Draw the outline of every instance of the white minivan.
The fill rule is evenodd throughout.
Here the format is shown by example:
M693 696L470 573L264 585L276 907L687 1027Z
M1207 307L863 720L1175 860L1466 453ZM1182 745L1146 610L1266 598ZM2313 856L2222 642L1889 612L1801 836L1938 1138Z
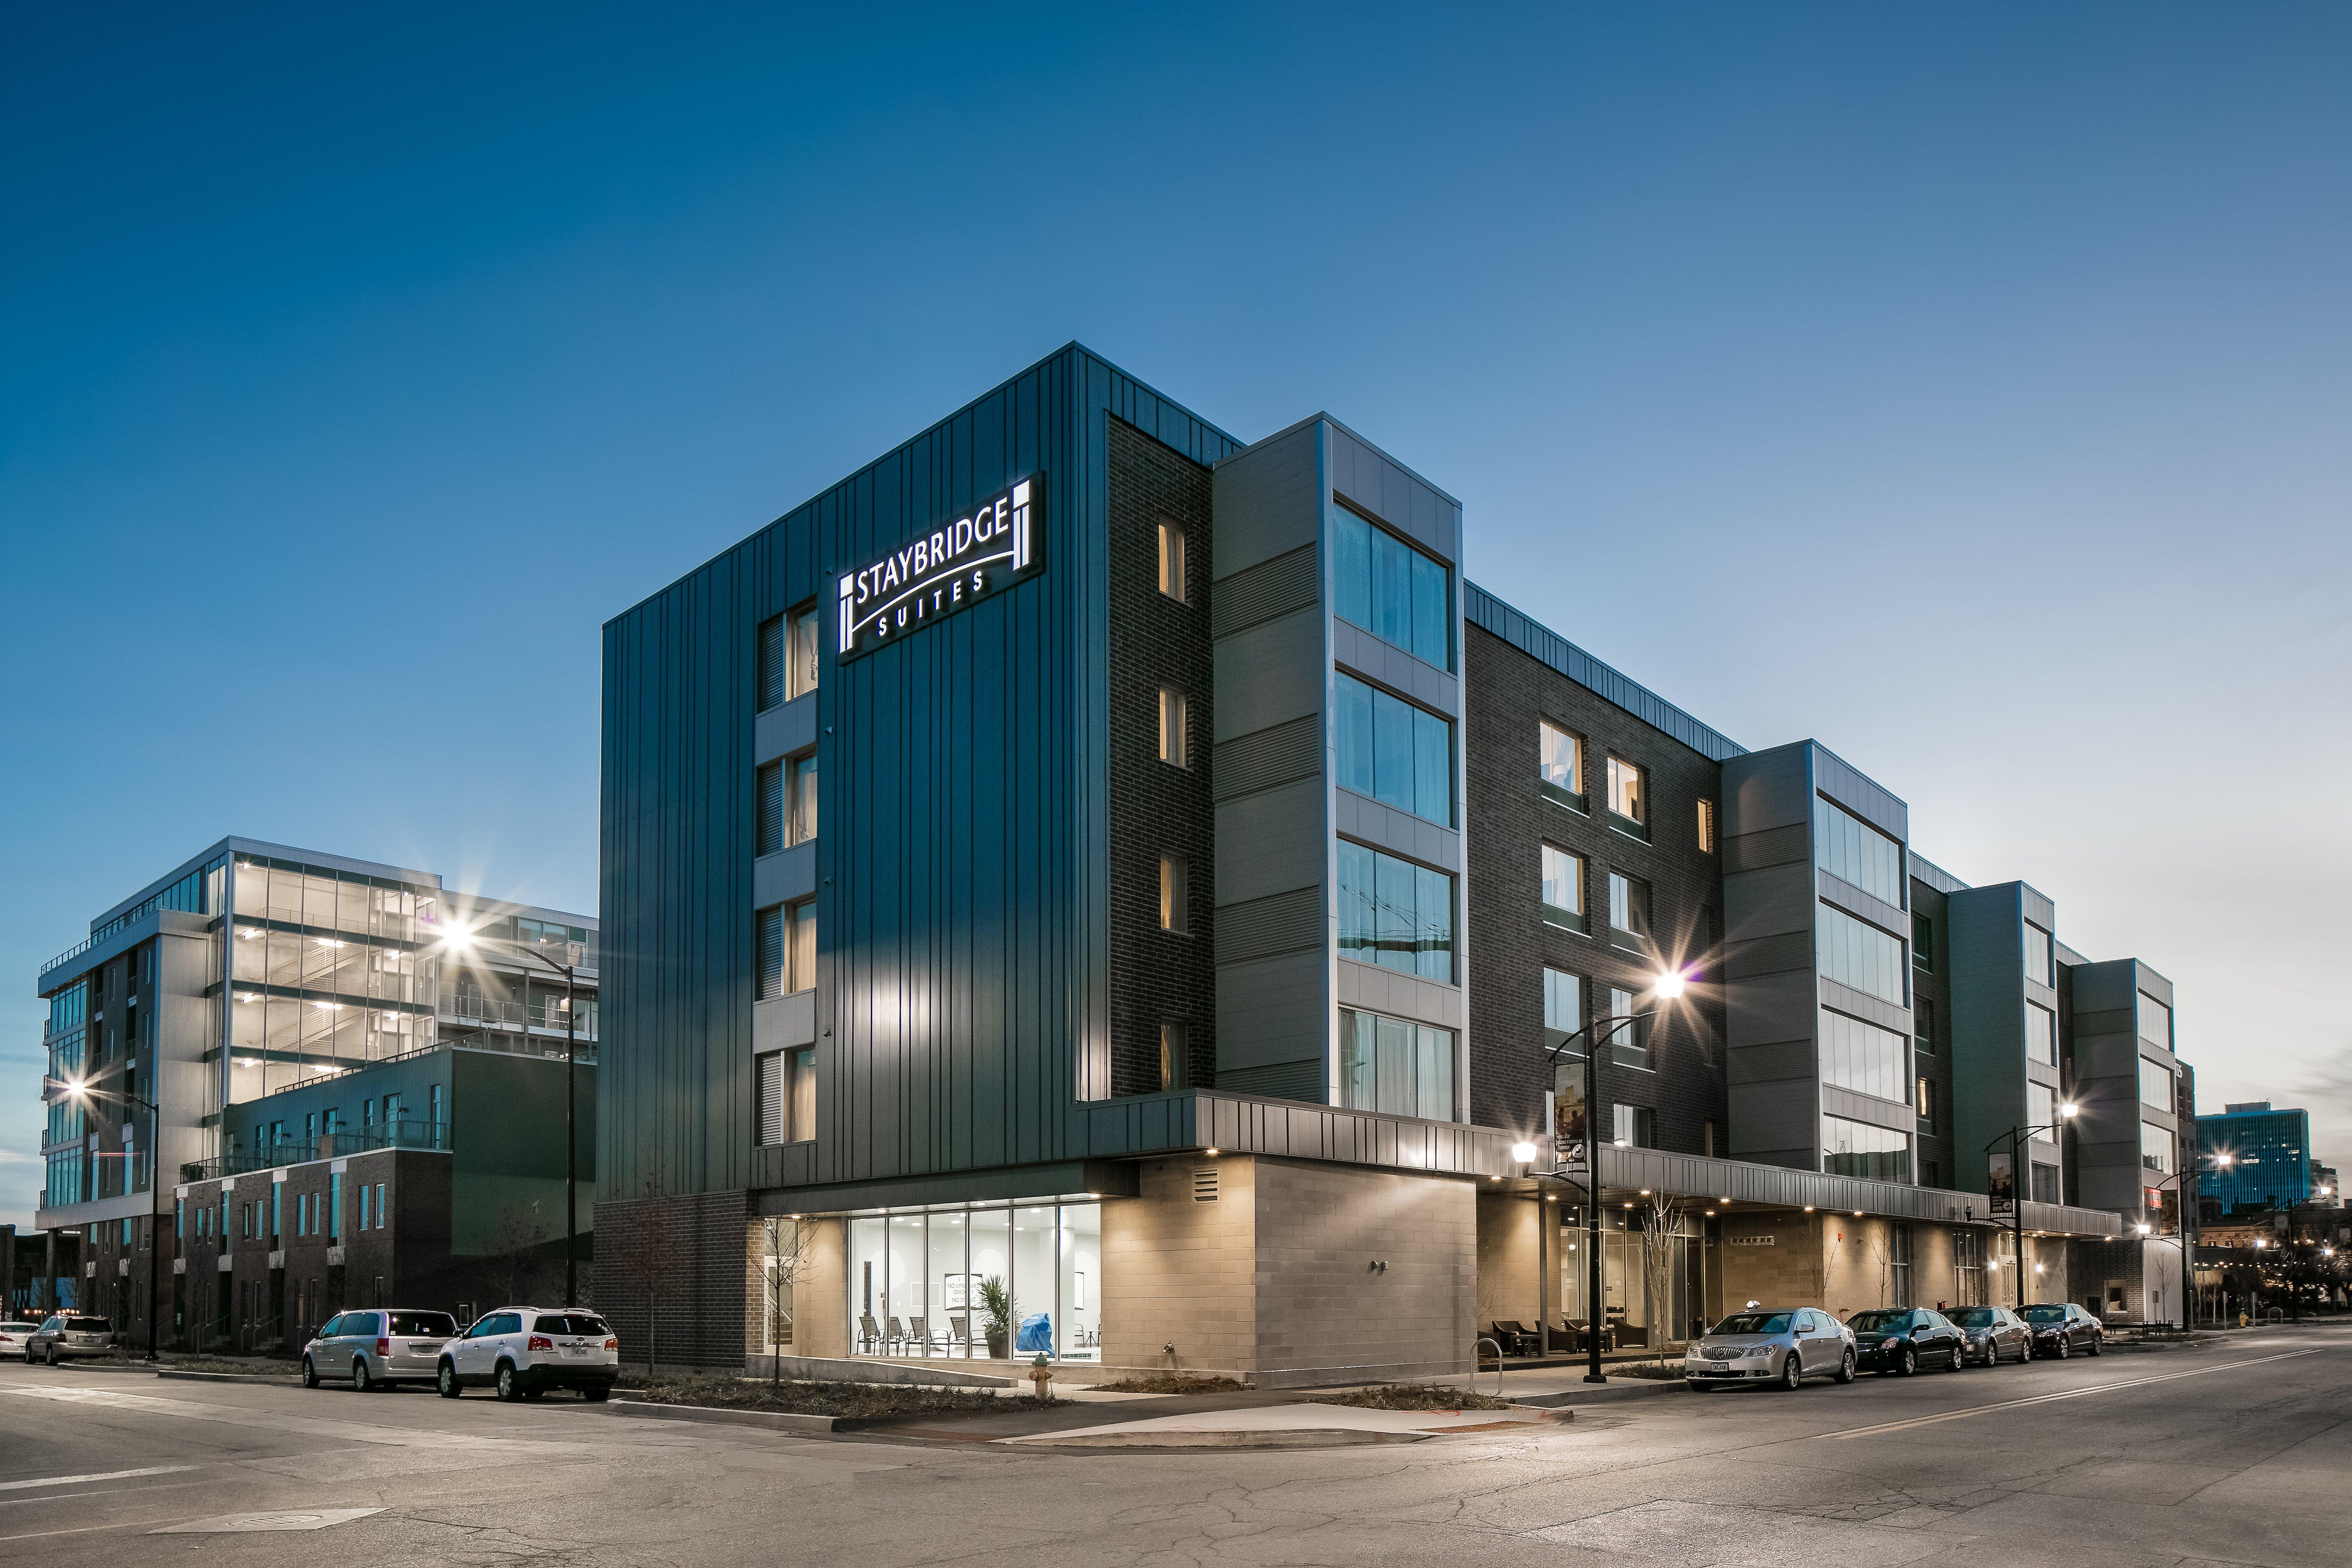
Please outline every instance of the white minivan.
M550 1388L577 1388L589 1402L605 1401L619 1372L619 1341L601 1318L583 1308L540 1309L507 1306L484 1314L466 1332L441 1347L436 1386L443 1397L458 1398L466 1386L491 1385L503 1400L537 1399Z

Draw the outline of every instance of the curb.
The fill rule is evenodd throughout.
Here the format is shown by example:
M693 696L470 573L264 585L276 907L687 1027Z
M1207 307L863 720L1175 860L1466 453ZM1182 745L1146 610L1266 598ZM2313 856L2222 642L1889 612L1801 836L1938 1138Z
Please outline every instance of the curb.
M1003 1446L1024 1448L1214 1449L1307 1449L1423 1442L1446 1433L1376 1431L1344 1428L1183 1431L1172 1430L1103 1434L1076 1436L1045 1436L999 1440Z
M280 1386L299 1385L299 1374L226 1373L162 1369L155 1372L154 1376L164 1379Z
M840 1428L848 1418L792 1413L752 1411L659 1404L614 1398L606 1403L604 1409L614 1415L753 1427L793 1433L829 1434Z
M1632 1379L1549 1394L1514 1394L1510 1396L1519 1405L1549 1409L1642 1399L1667 1394L1688 1394L1681 1378L1666 1380Z

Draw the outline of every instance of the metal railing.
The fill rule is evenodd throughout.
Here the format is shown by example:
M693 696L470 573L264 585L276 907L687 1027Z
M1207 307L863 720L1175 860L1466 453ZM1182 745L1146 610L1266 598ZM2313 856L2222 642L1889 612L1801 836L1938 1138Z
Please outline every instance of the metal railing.
M446 1152L453 1146L447 1124L404 1119L397 1122L343 1128L311 1138L284 1140L180 1165L180 1182L194 1183L386 1149L408 1149Z
M441 1016L477 1026L509 1028L541 1028L562 1034L566 1027L563 1011L559 1007L545 1005L537 1006L470 994L458 994L438 1005ZM583 1009L572 1031L578 1039L591 1041L596 1037L594 1013Z

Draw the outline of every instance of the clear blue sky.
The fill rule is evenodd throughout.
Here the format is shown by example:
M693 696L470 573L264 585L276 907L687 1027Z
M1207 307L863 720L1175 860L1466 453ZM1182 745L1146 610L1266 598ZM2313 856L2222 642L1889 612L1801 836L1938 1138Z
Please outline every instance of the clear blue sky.
M1466 500L1472 575L1749 746L1815 735L1911 801L1918 848L1971 881L2025 877L2058 900L2063 938L2093 956L2138 955L2173 976L2207 1101L2265 1095L2313 1106L2352 1165L2352 1080L2342 999L2352 488L2352 13L2338 5L1544 6L1464 24L1438 8L829 11L813 23L772 7L13 6L0 24L6 243L0 245L1 833L14 885L0 921L0 1219L28 1220L37 1180L36 969L104 906L227 832L424 866L507 896L593 908L600 621L1009 374L1075 337L1245 438L1328 407Z

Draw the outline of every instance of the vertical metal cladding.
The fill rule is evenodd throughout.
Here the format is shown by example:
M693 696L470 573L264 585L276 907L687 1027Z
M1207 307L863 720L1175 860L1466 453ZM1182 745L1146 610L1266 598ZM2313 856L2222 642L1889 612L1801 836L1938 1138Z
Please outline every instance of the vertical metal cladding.
M1074 344L1032 367L605 626L601 894L606 964L600 1130L609 1196L714 1191L761 1184L751 1053L756 627L767 617L814 603L834 609L842 576L901 551L1027 479L1038 482L1047 503L1035 569L846 661L827 658L814 699L825 806L818 841L818 1140L799 1180L835 1182L1069 1158L1077 1152L1078 1102L1108 1092L1109 888L1106 870L1109 716L1107 516L1108 419L1121 419L1200 463L1213 463L1238 443Z

